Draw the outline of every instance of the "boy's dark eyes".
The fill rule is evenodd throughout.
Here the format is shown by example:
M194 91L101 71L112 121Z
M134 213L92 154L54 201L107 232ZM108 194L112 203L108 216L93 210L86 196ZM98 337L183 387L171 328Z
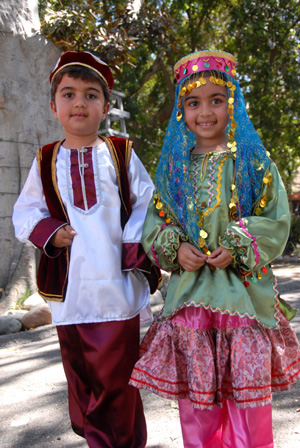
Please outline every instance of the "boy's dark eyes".
M64 94L64 97L69 98L73 98L74 94L72 92L68 92ZM89 93L85 96L89 99L93 99L96 98L96 95L92 94L93 93Z

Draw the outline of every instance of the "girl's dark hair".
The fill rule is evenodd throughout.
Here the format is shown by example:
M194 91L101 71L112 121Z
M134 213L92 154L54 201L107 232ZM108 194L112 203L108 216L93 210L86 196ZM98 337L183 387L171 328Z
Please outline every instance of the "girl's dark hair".
M99 83L103 91L105 100L105 106L109 102L110 94L108 87L101 77L97 73L91 69L87 67L79 65L75 65L71 66L67 66L61 69L54 77L51 86L51 101L55 102L55 95L57 88L61 81L63 77L63 75L67 74L72 78L76 79L80 79L84 81L95 81Z
M218 79L220 79L227 82L229 80L228 79L225 73L216 71L214 70L206 70L208 71L197 72L191 75L182 85L183 86L185 86L189 84L198 80L203 77L206 78L212 76Z

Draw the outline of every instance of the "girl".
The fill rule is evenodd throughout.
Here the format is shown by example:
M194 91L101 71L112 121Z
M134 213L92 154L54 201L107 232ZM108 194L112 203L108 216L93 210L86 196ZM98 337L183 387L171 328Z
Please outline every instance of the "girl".
M145 388L164 397L178 400L184 447L273 448L271 405L272 392L288 389L300 376L300 348L296 336L288 322L296 313L279 296L270 264L284 249L289 233L290 217L287 196L279 174L264 147L247 114L244 99L238 83L234 78L236 74L234 57L228 53L215 51L201 51L186 56L175 65L174 71L177 84L175 106L169 123L155 180L156 190L149 206L143 233L143 245L149 257L160 267L172 272L163 310L145 336L141 349L142 356L132 372L131 384L139 388Z

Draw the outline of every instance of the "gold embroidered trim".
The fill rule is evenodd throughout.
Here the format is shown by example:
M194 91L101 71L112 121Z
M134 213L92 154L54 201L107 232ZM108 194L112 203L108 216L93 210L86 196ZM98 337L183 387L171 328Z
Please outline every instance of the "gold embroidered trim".
M59 200L66 219L67 223L69 223L69 218L65 210L65 209L59 190L57 182L56 168L56 164L57 156L59 149L64 140L57 142L53 150L52 158L51 163L51 173L53 185L56 193Z
M216 189L217 193L216 198L216 204L212 207L208 209L204 212L200 214L199 221L203 222L204 217L208 215L209 213L213 211L220 205L221 201L221 184L222 178L223 166L225 162L230 156L231 155L226 155L220 162L219 169L218 167L217 185ZM199 227L203 227L201 226L199 222Z
M200 173L200 180L202 183L205 178L206 172L207 171L208 159L211 153L207 153L203 159L202 161Z
M128 212L125 201L124 201L121 182L120 172L120 168L119 159L118 160L116 149L112 142L109 138L102 136L99 137L107 144L112 158L116 173L119 190L120 197L127 214L128 214ZM126 145L125 158L126 169L128 168L127 164L129 163L130 157L128 159L128 152L131 156L131 145Z
M64 68L68 66L80 65L96 72L98 75L104 82L107 86L108 88L108 83L106 79L102 74L101 72L91 66L90 65L79 62L73 62L66 64L59 68L54 74L51 81L51 86L53 82L53 80L60 71Z
M174 72L182 65L190 61L191 60L193 60L205 57L217 57L228 60L235 64L236 64L236 60L233 55L229 54L230 53L221 52L210 50L206 51L201 51L193 53L179 60L176 64L174 68Z

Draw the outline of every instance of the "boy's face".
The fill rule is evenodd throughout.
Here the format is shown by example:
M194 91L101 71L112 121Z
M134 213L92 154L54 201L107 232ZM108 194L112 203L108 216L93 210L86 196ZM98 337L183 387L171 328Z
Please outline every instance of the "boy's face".
M75 138L89 137L98 133L100 123L105 119L109 109L109 104L105 105L105 100L103 91L101 85L96 81L90 81L72 78L66 73L57 87L55 95L55 101L50 103L51 108L55 118L59 120L63 127L65 132L66 138L70 137Z
M206 77L206 84L200 87L191 90L183 99L185 119L188 128L196 135L197 141L200 146L217 146L226 143L227 135L226 131L229 118L228 113L228 97L226 87L211 83Z

